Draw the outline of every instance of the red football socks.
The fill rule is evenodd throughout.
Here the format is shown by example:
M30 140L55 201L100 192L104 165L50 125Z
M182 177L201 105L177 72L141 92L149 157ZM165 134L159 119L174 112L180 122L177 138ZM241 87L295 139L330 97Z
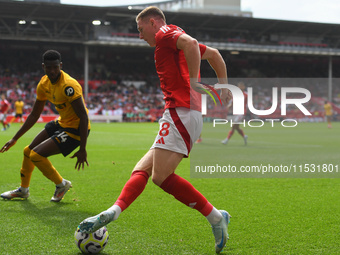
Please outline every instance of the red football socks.
M120 195L114 205L118 205L121 209L121 211L123 211L140 195L143 191L148 181L149 177L148 173L144 171L133 171L133 172L130 178L126 183L122 190Z
M173 173L162 183L160 187L165 191L170 194L174 196L177 200L188 206L197 210L205 216L209 215L213 209L213 207L202 194L191 185L188 181L177 175ZM122 190L120 195L114 205L118 205L121 209L122 212L142 193L148 181L149 177L148 173L144 171L134 171Z
M226 138L230 139L234 132L233 130L230 130L228 134L228 137Z
M173 173L169 176L164 181L160 186L163 190L172 195L179 201L188 206L197 210L205 216L209 215L213 208L213 207L201 193L192 186L188 181L177 175Z

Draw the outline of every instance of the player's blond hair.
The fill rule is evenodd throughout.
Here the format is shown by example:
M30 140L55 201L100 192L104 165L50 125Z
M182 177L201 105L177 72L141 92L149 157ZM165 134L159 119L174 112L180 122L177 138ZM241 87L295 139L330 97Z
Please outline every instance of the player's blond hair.
M164 13L163 14L162 10L155 6L149 6L140 12L136 17L136 22L147 17L151 17L163 19L165 23L166 21L166 19Z

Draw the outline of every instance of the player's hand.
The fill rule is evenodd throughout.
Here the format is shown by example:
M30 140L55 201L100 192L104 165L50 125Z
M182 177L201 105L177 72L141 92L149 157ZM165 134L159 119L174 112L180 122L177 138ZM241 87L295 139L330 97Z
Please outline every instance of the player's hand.
M86 150L81 150L77 151L72 157L69 158L72 158L77 157L77 161L75 166L75 170L76 169L79 171L81 167L84 171L84 164L86 163L88 167L89 165L87 159L87 154Z
M14 145L15 145L16 141L17 140L12 139L10 140L1 148L0 152L2 153L8 150Z
M230 90L228 89L225 88L221 89L220 97L222 102L223 102L224 105L228 105L228 103L232 98L232 94Z

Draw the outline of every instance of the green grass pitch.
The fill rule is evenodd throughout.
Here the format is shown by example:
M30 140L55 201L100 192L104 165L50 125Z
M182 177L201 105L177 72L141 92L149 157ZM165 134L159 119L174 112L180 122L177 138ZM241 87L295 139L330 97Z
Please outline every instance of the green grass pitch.
M29 200L0 200L1 227L0 232L0 254L16 255L37 254L81 254L74 243L74 232L79 222L108 208L114 203L135 164L151 146L158 129L157 123L115 123L107 124L92 123L92 129L88 141L88 159L90 166L78 172L74 168L75 160L58 155L49 158L64 178L72 181L73 187L59 204L49 202L56 187L35 168L32 176ZM189 180L216 208L227 210L232 216L229 231L230 239L222 254L339 254L340 234L340 178L274 178L223 178L193 178L190 174L190 163L196 156L192 155L190 159L183 160L176 173ZM102 254L214 254L214 239L208 222L198 212L183 205L149 181L147 187L140 197L114 222L107 226L110 236L109 242ZM319 164L323 163L339 165L340 123L333 123L333 129L327 129L326 123L301 123L295 128L270 127L268 124L261 128L244 128L249 137L248 146L244 146L242 138L236 132L226 147L220 144L230 127L222 127L212 130L211 123L205 123L203 134L203 143L195 145L195 152L219 150L225 161L238 167L242 165L277 164ZM0 193L16 188L20 185L20 171L23 149L44 126L38 123L7 152L0 155ZM20 127L15 123L9 130L0 133L0 146L7 142Z

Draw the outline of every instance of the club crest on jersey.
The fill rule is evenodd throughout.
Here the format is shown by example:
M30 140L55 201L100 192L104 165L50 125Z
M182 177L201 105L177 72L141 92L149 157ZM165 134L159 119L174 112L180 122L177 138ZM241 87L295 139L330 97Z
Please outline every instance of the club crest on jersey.
M66 87L64 91L67 96L73 96L74 94L74 89L72 87L68 86L69 87Z

